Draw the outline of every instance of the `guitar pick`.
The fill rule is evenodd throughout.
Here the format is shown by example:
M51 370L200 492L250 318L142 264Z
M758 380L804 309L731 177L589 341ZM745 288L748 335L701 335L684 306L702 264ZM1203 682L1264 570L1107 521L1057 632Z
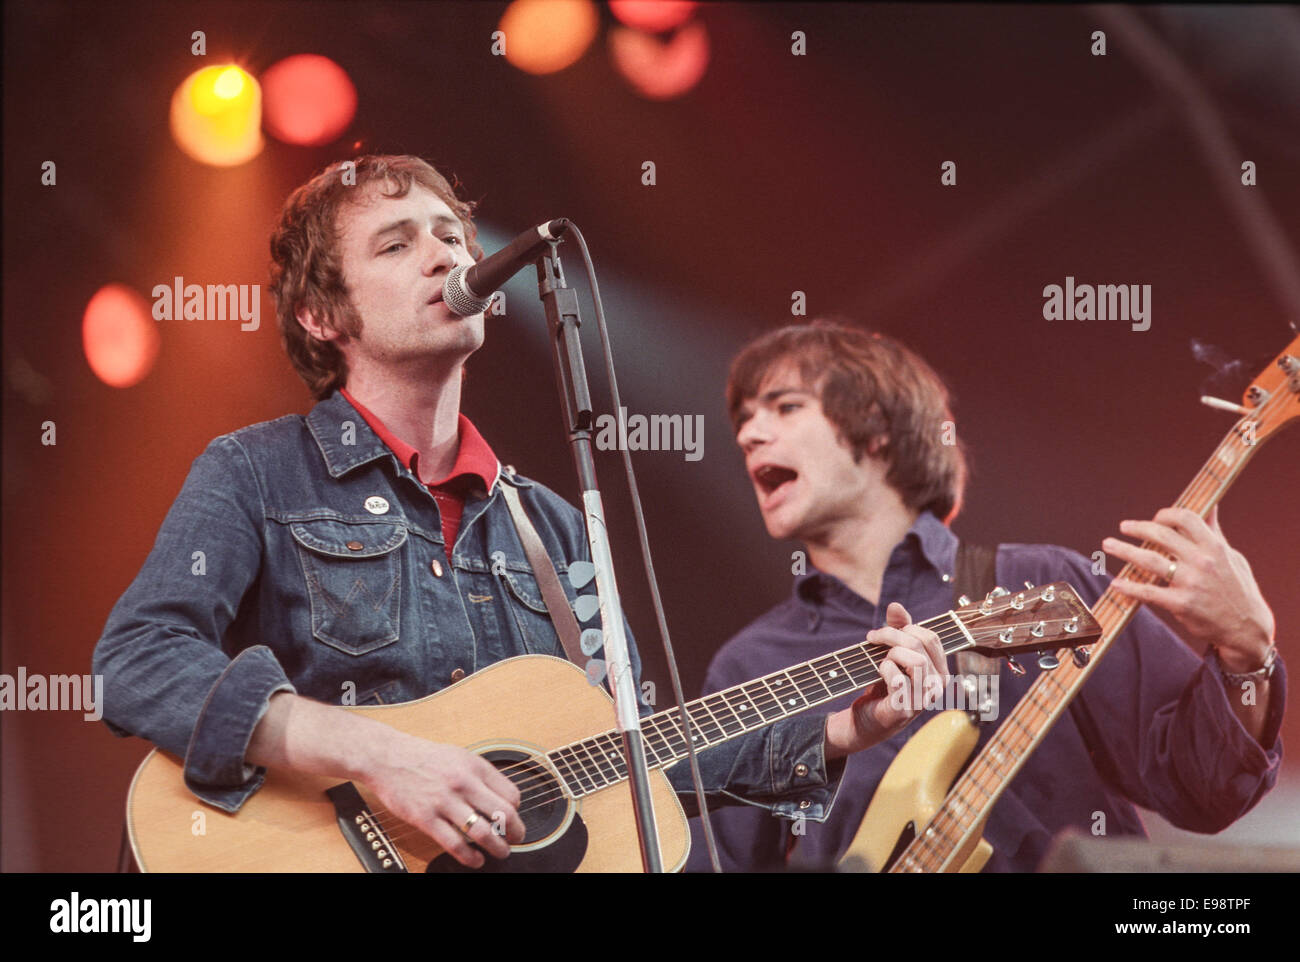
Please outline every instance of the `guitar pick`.
M580 622L584 622L590 620L599 610L599 598L595 595L584 595L577 598L574 604L574 610L577 617Z
M603 634L601 630L596 628L591 628L583 631L580 637L580 646L583 653L589 656L593 655L600 649L603 644Z
M590 659L586 665L586 675L588 683L593 686L601 684L606 674L606 661L599 659Z
M580 589L590 583L595 576L595 567L591 562L580 561L571 563L568 569L568 577L572 586L576 589Z

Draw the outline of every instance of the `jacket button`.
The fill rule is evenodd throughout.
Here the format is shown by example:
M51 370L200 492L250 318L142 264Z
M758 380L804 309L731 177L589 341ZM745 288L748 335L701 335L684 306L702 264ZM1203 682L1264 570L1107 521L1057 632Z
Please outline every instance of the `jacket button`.
M804 763L799 763L795 766L794 771L795 775L799 777L806 777L809 773L809 766Z
M812 805L809 799L804 799L799 802L799 809L807 809Z
M346 545L350 550L357 551L362 550L364 546L361 542L353 540L355 541L349 541Z
M454 683L458 682L465 677L465 670L458 668L451 673L450 680Z
M439 560L433 559L431 562L431 571L435 577L441 578L443 574L443 570Z

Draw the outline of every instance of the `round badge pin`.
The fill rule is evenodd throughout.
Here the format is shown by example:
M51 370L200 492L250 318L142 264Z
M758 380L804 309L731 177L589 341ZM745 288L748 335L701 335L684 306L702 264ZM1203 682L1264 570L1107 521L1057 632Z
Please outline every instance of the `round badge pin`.
M385 498L378 496L370 496L364 503L365 509L371 513L378 515L387 513L390 508L389 502Z

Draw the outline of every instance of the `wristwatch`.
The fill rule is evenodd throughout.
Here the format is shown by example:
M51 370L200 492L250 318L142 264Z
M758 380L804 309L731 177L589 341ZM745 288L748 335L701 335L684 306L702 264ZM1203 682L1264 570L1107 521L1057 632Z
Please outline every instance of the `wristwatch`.
M1218 664L1220 671L1225 682L1235 686L1248 682L1256 682L1269 679L1274 672L1277 658L1277 651L1276 644L1271 644L1261 667L1253 671L1244 673L1232 673L1227 671L1223 664L1216 647L1211 646L1211 653Z

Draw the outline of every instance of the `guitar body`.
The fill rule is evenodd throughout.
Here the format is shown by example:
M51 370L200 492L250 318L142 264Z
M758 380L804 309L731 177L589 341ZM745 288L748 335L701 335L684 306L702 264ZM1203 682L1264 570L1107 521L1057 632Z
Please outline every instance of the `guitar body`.
M155 749L135 774L128 799L128 830L135 858L142 872L357 872L366 870L341 830L334 802L324 793L344 779L280 771L268 771L264 785L233 815L199 801L184 785L181 761ZM565 660L530 654L496 663L444 690L417 701L398 705L347 708L419 737L460 746L493 759L504 753L511 762L525 755L539 756L609 727L613 716L612 700L602 688L588 684L583 670ZM629 783L625 780L575 800L566 792L551 805L524 816L529 834L504 863L487 862L495 870L634 872L642 870ZM686 861L690 841L686 817L662 769L651 769L651 791L665 869L679 870ZM410 873L456 867L431 838L399 822L389 832L393 847ZM369 807L373 801L364 785L354 783Z
M865 862L867 871L878 872L886 870L900 852L909 845L920 827L926 826L942 805L949 790L978 741L978 729L965 711L949 710L938 714L905 743L880 782L855 836L840 863L856 858ZM976 831L967 851L959 852L952 862L963 873L979 872L992 854L992 847Z

